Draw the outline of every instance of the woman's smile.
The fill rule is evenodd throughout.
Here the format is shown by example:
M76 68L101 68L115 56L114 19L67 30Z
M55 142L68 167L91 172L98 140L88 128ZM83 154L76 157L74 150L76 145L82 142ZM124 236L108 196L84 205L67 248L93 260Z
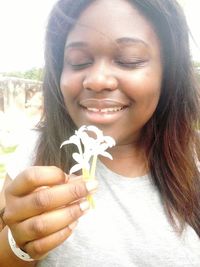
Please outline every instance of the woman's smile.
M82 112L82 116L85 116L88 121L92 124L105 124L112 123L116 120L120 118L122 116L124 116L124 111L128 108L130 107L130 103L127 102L129 101L111 99L105 98L96 98L98 99L92 98L85 98L87 99L82 99L79 104L80 104L81 112Z
M91 124L108 124L113 123L119 119L123 116L124 116L126 111L128 107L120 107L94 108L88 108L81 106L80 106L82 109L82 116L84 116L87 121Z

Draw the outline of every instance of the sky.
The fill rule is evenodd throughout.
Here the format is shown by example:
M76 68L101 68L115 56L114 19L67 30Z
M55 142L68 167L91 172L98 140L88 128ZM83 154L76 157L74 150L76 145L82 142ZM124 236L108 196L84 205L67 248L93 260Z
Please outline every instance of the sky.
M39 67L43 66L43 58L44 36L45 28L47 21L48 15L52 7L56 0L0 0L0 68L0 72L5 71L23 71L29 69L33 67Z
M0 0L0 68L0 72L13 71L24 71L36 67L43 67L44 34L48 16L51 9L56 0ZM199 25L200 17L199 13L200 7L200 0L180 0L183 4L186 15L191 31L196 43L191 42L191 46L193 58L197 61L200 61L200 34Z

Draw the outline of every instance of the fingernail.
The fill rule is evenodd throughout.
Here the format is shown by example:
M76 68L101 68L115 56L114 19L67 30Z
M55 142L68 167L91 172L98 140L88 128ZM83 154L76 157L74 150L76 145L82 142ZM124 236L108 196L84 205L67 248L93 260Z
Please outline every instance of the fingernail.
M86 187L89 192L94 190L97 189L98 185L98 184L97 180L92 180L87 182L86 183Z
M88 201L84 201L79 204L80 206L81 211L85 211L89 209L90 207L90 205Z
M76 227L78 222L76 221L68 225L68 227L71 231L72 230Z

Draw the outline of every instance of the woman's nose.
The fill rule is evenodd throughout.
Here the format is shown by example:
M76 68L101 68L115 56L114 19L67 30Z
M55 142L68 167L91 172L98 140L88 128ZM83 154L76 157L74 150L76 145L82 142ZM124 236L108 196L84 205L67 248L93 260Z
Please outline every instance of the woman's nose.
M109 66L102 65L100 66L94 66L91 68L90 69L86 75L83 81L83 88L86 89L95 91L99 92L103 90L114 90L118 88L118 81L114 74L111 72L111 68L109 68Z

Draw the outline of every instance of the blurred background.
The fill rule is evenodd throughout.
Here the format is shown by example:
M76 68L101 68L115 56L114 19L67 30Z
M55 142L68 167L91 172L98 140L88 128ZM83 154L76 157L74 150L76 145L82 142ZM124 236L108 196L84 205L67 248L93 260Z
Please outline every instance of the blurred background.
M5 177L5 166L11 154L24 137L24 132L28 129L33 128L39 120L42 110L42 95L41 91L44 60L43 61L44 41L44 34L49 12L56 0L0 0L0 34L1 38L0 47L0 178ZM200 39L199 22L200 1L194 0L178 0L184 9L191 32L191 53L199 81L200 81Z

